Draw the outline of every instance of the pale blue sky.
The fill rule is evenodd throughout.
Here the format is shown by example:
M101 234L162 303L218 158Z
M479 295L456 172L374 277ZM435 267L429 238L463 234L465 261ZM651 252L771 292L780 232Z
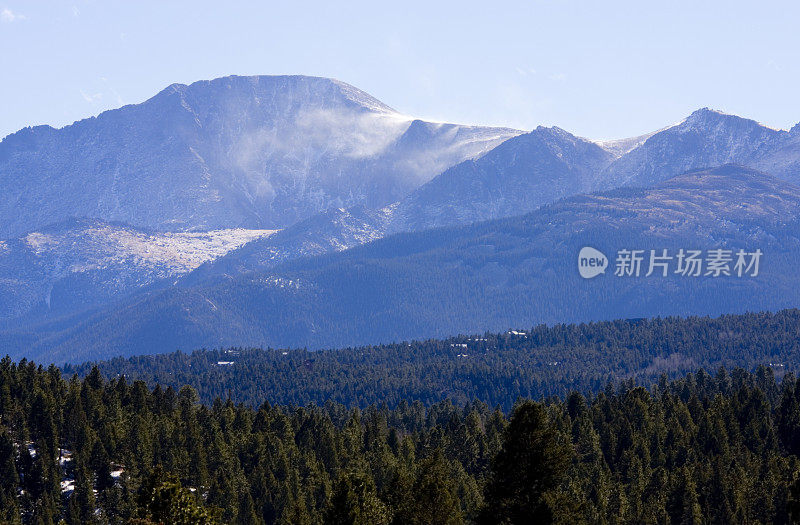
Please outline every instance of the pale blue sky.
M800 41L800 1L724 1L614 2L546 0L475 2L402 1L393 3L284 1L278 2L77 1L73 2L0 0L0 138L24 126L47 123L58 127L124 104L141 102L174 81L184 83L231 74L304 74L334 77L357 86L406 114L440 120L530 128L555 124L581 136L603 139L637 135L675 122L704 105L749 117L776 128L788 128L800 120Z

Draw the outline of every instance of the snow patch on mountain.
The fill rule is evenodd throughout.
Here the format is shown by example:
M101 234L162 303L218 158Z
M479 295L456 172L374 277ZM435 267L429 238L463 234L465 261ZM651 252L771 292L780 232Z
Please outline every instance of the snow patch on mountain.
M114 265L127 264L144 267L160 267L166 276L187 272L252 240L274 234L277 230L228 229L205 232L148 232L95 221L86 226L62 231L56 233L32 232L22 238L32 254L41 259L52 257L72 260L65 271L78 272L104 268Z
M641 145L654 135L673 126L669 126L656 131L633 137L620 139L604 140L591 140L596 144L606 151L613 154L616 159L633 150Z
M73 220L24 235L18 238L3 241L0 255L0 318L14 317L43 304L45 309L57 308L55 303L69 305L69 309L91 306L93 300L107 300L168 278L175 278L254 240L274 235L275 230L226 229L203 232L155 232L139 230L126 225L112 224L97 220Z

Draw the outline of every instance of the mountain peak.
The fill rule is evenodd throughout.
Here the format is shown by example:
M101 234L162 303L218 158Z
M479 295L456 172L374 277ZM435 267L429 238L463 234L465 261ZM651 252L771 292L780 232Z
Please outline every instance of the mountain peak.
M744 126L752 128L758 128L775 132L785 132L785 130L765 125L755 120L744 117L705 107L695 111L675 127L692 127L692 125L713 125L725 123L729 123L733 125Z
M595 144L595 143L582 137L579 137L562 128L555 126L547 127L543 126L539 126L526 135L533 137L537 137L546 141L555 141L572 144L581 143L588 143Z
M551 126L549 127L540 125L536 127L535 131L540 132L545 132L561 136L573 136L571 133L557 126Z
M722 111L707 107L703 107L694 111L689 117L695 116L718 115L729 115Z
M783 173L782 178L793 181L797 176L791 156L781 152L788 132L764 126L753 120L702 107L678 124L658 132L618 159L605 169L600 179L605 188L624 185L644 187L650 186L671 177L691 170L726 164L736 164L758 168L773 174Z
M695 124L717 122L728 120L740 120L744 121L749 120L738 116L729 114L722 111L704 107L693 112L680 124Z
M170 96L176 93L181 96L182 100L212 97L252 97L256 100L266 100L277 97L296 103L330 106L345 105L379 113L397 113L395 110L369 94L349 84L333 78L299 75L261 75L245 76L232 75L209 80L202 80L187 84L175 83L168 86L150 100L154 100Z

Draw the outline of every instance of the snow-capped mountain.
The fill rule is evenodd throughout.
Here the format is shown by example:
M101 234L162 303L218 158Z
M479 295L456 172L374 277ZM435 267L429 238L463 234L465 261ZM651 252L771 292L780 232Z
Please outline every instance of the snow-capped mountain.
M331 79L300 76L229 77L187 85L173 84L145 102L113 110L60 129L42 126L22 130L0 141L0 238L7 238L79 215L164 231L184 231L232 228L283 228L327 209L363 205L374 209L395 202L451 165L481 155L519 132L511 129L423 122L401 114L353 86Z
M761 125L756 121L704 108L696 111L680 123L656 133L598 173L595 186L599 188L611 188L627 185L645 187L690 170L733 163L757 169L794 183L800 182L800 134L796 128L792 131L778 130Z
M73 219L0 243L0 319L26 314L47 313L66 313L95 306L166 279L174 279L252 240L270 236L275 231L236 229L183 233L145 231L120 224L114 224L94 219Z
M569 196L626 185L646 186L693 169L736 161L783 179L794 180L800 151L800 125L790 132L763 127L754 121L702 108L676 125L637 137L612 141L593 142L573 135L559 128L540 128L507 140L483 156L465 161L449 168L396 203L375 211L361 209L333 210L297 224L278 235L251 243L197 270L184 280L191 282L217 274L228 275L272 267L277 263L299 257L343 250L390 234L520 215Z
M678 124L642 136L619 140L595 142L577 137L559 128L540 128L508 140L480 158L467 160L448 169L404 198L392 208L393 219L387 231L411 231L430 227L459 224L523 214L538 207L572 195L625 186L649 187L671 177L693 170L732 163L758 170L796 184L800 184L800 124L790 131L772 129L751 120L708 109L700 109Z
M614 160L614 155L592 142L575 136L557 127L540 127L530 132L508 140L480 158L468 160L450 168L400 201L393 209L391 231L410 231L433 227L468 223L502 217L524 214L540 206L565 197L592 190L596 174Z

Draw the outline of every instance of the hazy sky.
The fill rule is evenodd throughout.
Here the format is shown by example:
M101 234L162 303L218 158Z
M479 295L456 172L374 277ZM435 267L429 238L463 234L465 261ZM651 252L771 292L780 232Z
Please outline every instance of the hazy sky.
M694 110L706 106L745 116L774 127L787 128L800 120L800 40L800 2L705 1L631 2L568 1L474 2L401 1L395 2L299 1L263 2L89 1L67 2L0 0L0 138L24 126L47 123L58 127L124 104L141 102L168 85L234 74L304 74L334 77L357 86L406 114L446 121L506 125L530 130L537 125L556 125L583 136L601 139L637 135L678 121Z

